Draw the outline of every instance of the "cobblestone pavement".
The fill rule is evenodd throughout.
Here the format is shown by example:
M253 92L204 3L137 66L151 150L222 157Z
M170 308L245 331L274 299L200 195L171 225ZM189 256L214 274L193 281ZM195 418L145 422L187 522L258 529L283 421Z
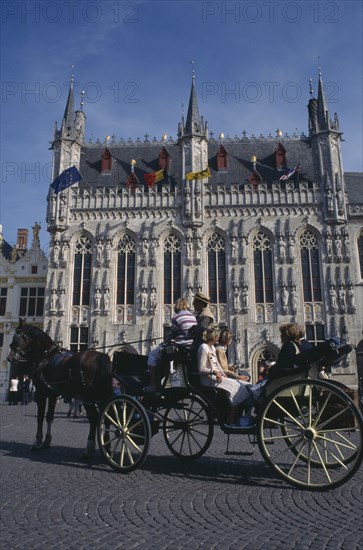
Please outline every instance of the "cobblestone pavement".
M109 548L155 550L240 549L331 549L356 550L363 546L362 505L362 469L344 486L328 492L310 492L293 488L276 478L263 461L257 448L253 456L225 456L226 436L217 428L211 448L204 457L186 464L170 454L160 434L152 438L150 454L142 468L126 475L115 472L105 463L99 452L92 464L83 464L79 457L88 433L88 423L84 417L67 419L67 406L60 402L57 408L52 449L30 453L30 446L34 439L36 406L33 402L28 407L1 405L1 428L2 527L1 540L3 548L105 549ZM233 446L242 442L247 451L247 439L234 437Z

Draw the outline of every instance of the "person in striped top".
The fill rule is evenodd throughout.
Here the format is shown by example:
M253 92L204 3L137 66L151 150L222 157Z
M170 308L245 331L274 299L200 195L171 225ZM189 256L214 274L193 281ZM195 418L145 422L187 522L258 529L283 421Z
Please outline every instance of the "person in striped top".
M170 332L165 340L174 340L178 345L189 346L193 344L193 335L189 333L190 329L195 325L197 325L197 318L191 313L189 303L183 298L179 298L176 302L174 308L175 314L172 318ZM160 346L158 346L149 352L148 358L148 362L150 381L150 385L144 388L144 392L149 393L154 393L158 390L162 376L160 361Z
M184 298L180 298L175 302L174 310L176 314L172 319L171 330L168 339L173 339L178 345L188 346L192 345L193 341L193 337L190 332L191 327L197 324L197 320L195 316L191 313L189 304Z

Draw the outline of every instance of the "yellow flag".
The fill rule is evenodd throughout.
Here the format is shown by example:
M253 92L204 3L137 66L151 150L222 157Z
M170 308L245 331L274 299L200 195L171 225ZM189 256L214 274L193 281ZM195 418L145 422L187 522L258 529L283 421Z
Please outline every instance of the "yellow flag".
M163 178L164 180L164 170L159 170L154 173L155 175L155 179L154 183L156 183L162 180Z
M211 177L211 175L209 167L207 167L207 168L201 171L193 172L186 174L186 179L189 180L197 180Z

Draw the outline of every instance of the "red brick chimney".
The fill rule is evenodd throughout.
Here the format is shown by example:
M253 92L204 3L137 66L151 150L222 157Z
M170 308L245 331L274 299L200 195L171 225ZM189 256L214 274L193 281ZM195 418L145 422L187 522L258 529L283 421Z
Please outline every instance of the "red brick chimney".
M17 243L16 247L19 252L22 252L27 250L28 240L28 229L18 229L17 234Z

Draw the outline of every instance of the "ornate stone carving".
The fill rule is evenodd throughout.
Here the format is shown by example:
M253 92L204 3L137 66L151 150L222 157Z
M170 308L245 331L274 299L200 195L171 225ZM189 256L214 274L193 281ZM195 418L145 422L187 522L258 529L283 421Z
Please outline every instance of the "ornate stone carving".
M284 238L282 234L279 235L278 248L280 261L281 263L285 263L286 259L286 243Z
M337 294L333 283L330 283L329 294L329 296L330 310L332 314L335 314L337 310Z

